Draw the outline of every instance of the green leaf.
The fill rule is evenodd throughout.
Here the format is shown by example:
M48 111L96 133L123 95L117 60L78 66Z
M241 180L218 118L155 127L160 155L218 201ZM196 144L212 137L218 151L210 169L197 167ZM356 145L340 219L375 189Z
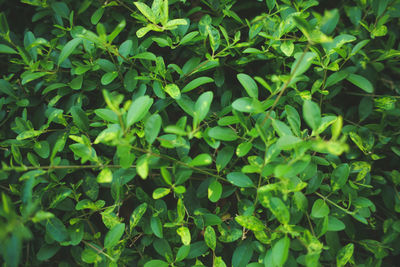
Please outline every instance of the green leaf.
M153 99L151 98L147 95L143 96L141 96L134 100L131 104L127 113L126 122L126 126L129 127L133 125L135 123L141 120L148 112L150 108L153 103Z
M143 203L136 207L135 209L132 213L130 219L130 233L132 233L133 229L137 226L140 220L145 213L147 209L148 205L147 203Z
M190 82L182 89L182 93L187 92L188 92L197 88L205 84L209 83L214 82L214 79L213 79L209 77L198 77Z
M175 261L178 262L179 262L185 259L188 255L190 251L190 245L185 245L181 246L178 250L178 251L176 255Z
M330 211L328 205L321 199L317 199L314 203L312 208L311 215L312 217L317 218L322 218L328 215Z
M352 243L350 243L340 249L337 254L336 259L336 263L338 267L342 267L346 265L352 257L354 250L354 244Z
M114 72L109 72L104 74L101 79L101 84L103 85L107 85L111 83L113 81L118 77L118 72L116 71L112 71Z
M374 89L373 86L369 80L362 76L355 74L349 74L346 79L350 82L363 90L368 93L373 93Z
M161 116L158 114L153 114L146 120L145 125L145 138L148 143L151 144L154 142L158 135L160 131L162 122Z
M208 135L212 138L217 139L215 140L230 141L235 141L238 137L235 131L230 128L217 126L212 128L208 131Z
M279 198L275 197L272 197L270 198L269 207L271 211L274 215L282 224L286 224L289 223L290 219L290 214L288 209L284 202Z
M205 230L204 237L205 243L206 241L206 245L214 251L216 247L216 235L214 230L212 226L207 226Z
M240 172L232 172L227 175L227 177L228 181L232 183L234 185L240 187L245 187L243 188L249 187L253 187L255 186L252 180L246 175Z
M246 240L245 242L244 242L235 249L232 256L232 267L245 267L251 259L253 255L253 248L250 242Z
M274 119L272 122L273 127L280 137L282 137L286 135L293 136L293 134L289 127L284 123L282 121L276 120Z
M18 52L12 48L6 45L2 44L0 44L0 53L11 54L18 54Z
M41 261L45 261L50 259L59 251L60 247L60 246L45 244L41 246L41 247L37 253L36 256L37 259Z
M201 94L195 104L194 113L194 123L195 127L193 128L196 128L199 123L204 120L208 113L213 99L213 94L211 91Z
M166 85L164 89L168 94L169 95L174 99L180 99L181 97L181 93L179 87L175 84L169 84L167 85Z
M282 150L290 150L296 148L303 140L298 137L293 136L289 135L285 135L281 137L280 137L277 142L276 144L277 148L281 149Z
M332 172L331 179L332 191L335 191L342 188L346 183L349 176L350 170L350 168L348 164L346 163L338 165Z
M158 237L159 238L163 238L163 230L161 221L159 217L156 217L152 216L150 222L151 230L153 231L154 235Z
M104 9L103 7L99 7L92 15L90 19L92 24L95 25L99 22L102 17L104 13Z
M290 243L290 239L286 236L282 238L273 245L272 250L272 265L277 267L281 267L284 266L284 265L287 260L289 252Z
M333 216L329 216L328 219L328 226L327 231L341 231L345 229L346 227L344 223L335 217Z
M153 199L159 199L169 194L171 190L170 188L158 188L154 190L152 195Z
M294 46L293 41L285 41L281 44L280 48L283 53L288 57L291 56L294 50Z
M253 78L246 74L241 73L237 75L237 78L241 84L245 89L248 95L253 98L258 98L258 87L256 83Z
M236 153L236 154L238 157L242 157L246 155L250 151L253 146L251 142L244 142L237 146Z
M191 32L187 34L181 39L179 44L182 45L186 44L193 40L193 38L194 38L200 33L197 31L193 31L195 32Z
M167 267L170 265L166 262L161 260L151 260L147 262L144 265L144 267Z
M189 164L191 166L203 166L210 165L212 163L212 159L210 155L208 154L203 153L195 157Z
M48 73L44 72L26 73L26 72L20 76L22 79L21 84L24 85L30 82L38 79L46 75L48 75Z
M173 30L177 28L178 26L182 25L186 25L188 24L186 20L184 19L175 19L168 21L164 26L165 28L169 30Z
M5 16L4 12L0 12L0 33L6 35L9 33L9 28L6 16Z
M261 220L254 216L246 215L240 215L235 217L236 222L242 226L252 231L262 231L265 229L265 225L263 224Z
M117 245L121 238L124 233L125 229L125 225L124 223L120 223L111 228L111 230L106 234L104 242L104 246L107 250L108 249L115 247Z
M134 56L133 57L133 58L138 59L143 59L152 61L156 61L157 58L156 55L150 52L142 52L144 53L140 53Z
M158 21L157 21L156 17L153 12L151 8L144 3L140 2L134 2L135 5L142 14L151 22L155 24L157 24Z
M234 153L234 151L233 147L229 146L227 146L222 149L221 149L217 155L216 162L216 166L218 171L226 167L226 166L230 161Z
M181 238L182 243L186 246L189 246L191 241L191 237L190 232L188 228L184 226L182 226L177 229L177 233Z
M309 100L305 100L303 104L303 117L306 122L311 128L313 130L317 130L319 126L321 123L321 114L319 106L316 103Z
M215 257L214 259L214 263L213 267L226 267L226 265L222 258L220 257Z
M221 183L220 183L216 180L215 180L209 184L208 189L208 198L211 202L216 203L221 197L223 188L222 187Z
M82 131L87 132L89 131L89 120L86 114L81 108L77 106L73 106L70 111L73 119L73 121Z
M59 242L67 241L67 240L69 236L68 232L65 226L61 220L56 217L52 217L54 218L49 219L46 224L46 233L52 238L56 241Z
M100 183L111 183L113 179L113 175L111 170L108 168L104 168L99 174L97 177L97 182Z
M309 69L312 63L312 62L316 56L317 55L313 52L307 52L303 53L299 53L295 54L296 61L295 59L295 61L292 65L290 74L294 77L301 75Z
M36 153L42 158L45 159L49 157L50 153L50 146L48 142L46 141L40 141L35 143L33 148Z
M264 111L263 104L262 106L261 102L254 98L247 97L244 97L237 99L232 103L232 107L236 110L241 111L239 112L250 113L256 112L260 113Z
M62 49L58 59L58 65L59 65L65 61L74 51L77 47L82 41L82 39L78 37L79 38L75 38L66 43L65 45Z
M114 123L118 123L119 121L118 116L114 111L107 109L97 109L93 112L95 112L95 114L104 120L110 122Z
M287 105L286 104L285 109L287 119L292 130L295 134L295 135L300 136L300 132L301 122L300 116L296 109L294 107Z

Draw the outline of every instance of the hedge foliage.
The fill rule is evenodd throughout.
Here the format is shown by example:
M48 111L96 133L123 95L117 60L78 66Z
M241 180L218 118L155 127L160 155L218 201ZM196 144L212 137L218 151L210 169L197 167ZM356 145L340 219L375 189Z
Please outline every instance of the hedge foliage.
M400 252L400 197L399 193L400 121L400 63L400 0L317 1L313 0L196 0L147 0L136 2L128 0L27 0L13 1L1 0L0 27L0 191L0 252L4 266L216 266L252 267L263 266L395 266Z

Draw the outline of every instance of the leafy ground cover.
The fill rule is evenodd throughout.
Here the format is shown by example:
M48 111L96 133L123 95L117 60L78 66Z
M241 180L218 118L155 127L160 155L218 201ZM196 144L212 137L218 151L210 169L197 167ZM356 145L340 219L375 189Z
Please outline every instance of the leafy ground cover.
M246 1L228 0L156 0L152 1L104 0L28 0L12 1L0 0L0 191L0 262L5 266L218 266L250 267L267 266L395 266L400 252L400 204L399 185L400 129L399 34L400 0L319 1L311 0Z

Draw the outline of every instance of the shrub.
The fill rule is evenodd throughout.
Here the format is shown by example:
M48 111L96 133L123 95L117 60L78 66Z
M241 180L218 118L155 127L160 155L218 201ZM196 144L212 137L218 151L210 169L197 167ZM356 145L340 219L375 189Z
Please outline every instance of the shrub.
M0 250L5 266L89 266L249 266L393 266L399 253L400 209L398 161L400 156L399 99L399 32L400 0L365 0L332 2L309 0L252 1L216 0L92 1L22 0L15 4L2 0L0 18L0 48L1 68L0 91L0 138L1 160Z

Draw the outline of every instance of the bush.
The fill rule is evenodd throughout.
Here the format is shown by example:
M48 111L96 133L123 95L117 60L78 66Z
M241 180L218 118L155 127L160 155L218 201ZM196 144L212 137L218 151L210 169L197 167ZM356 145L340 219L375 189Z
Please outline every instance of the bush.
M399 34L400 0L364 0L335 2L308 0L268 0L264 1L208 0L195 1L177 0L132 1L22 0L17 3L2 0L0 17L0 138L1 162L0 249L4 266L156 266L249 266L393 266L400 251L400 205L398 164L400 155L400 97Z

